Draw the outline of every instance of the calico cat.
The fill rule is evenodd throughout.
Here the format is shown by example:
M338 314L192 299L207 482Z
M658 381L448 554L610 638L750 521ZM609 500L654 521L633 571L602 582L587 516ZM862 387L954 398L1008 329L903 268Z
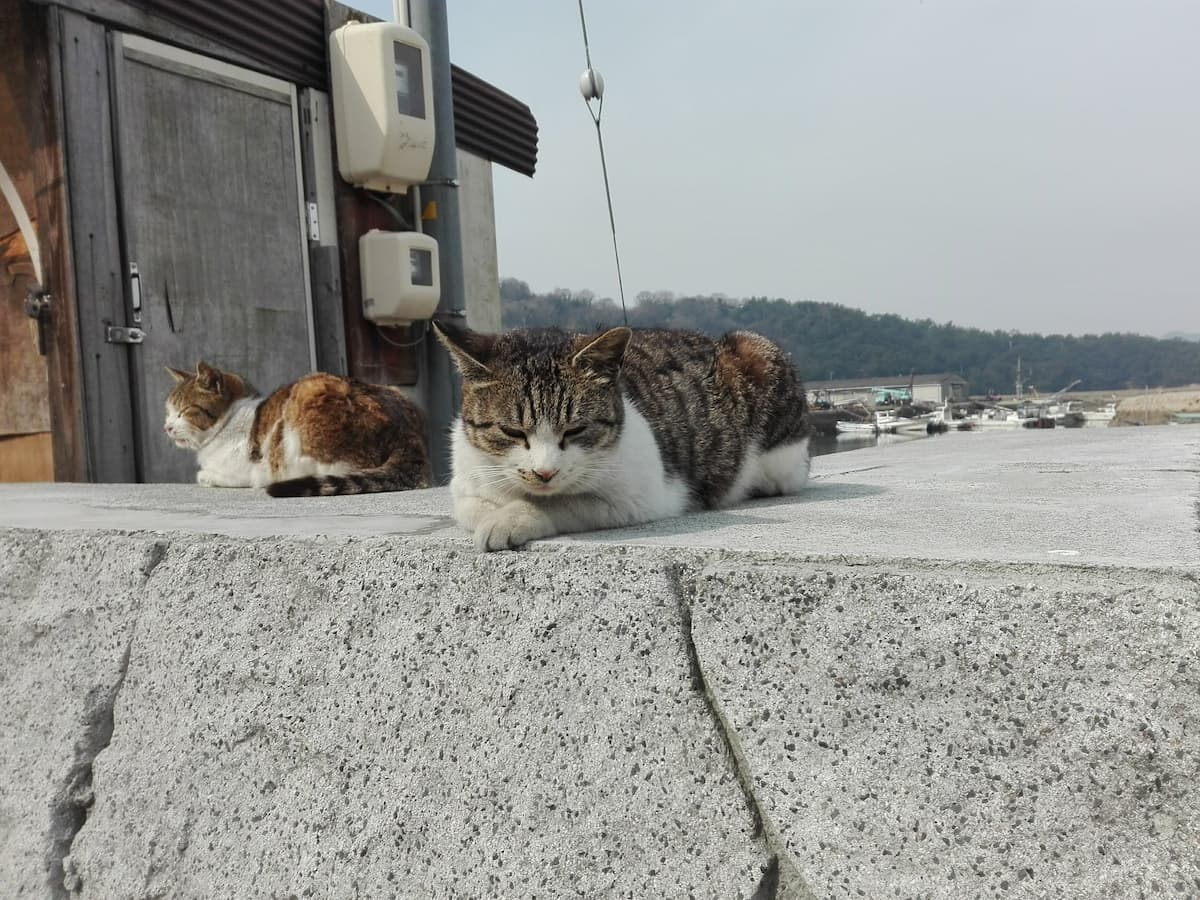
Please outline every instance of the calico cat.
M263 398L242 378L200 362L194 374L167 367L176 384L166 399L165 433L180 447L196 450L199 467L197 483L217 487L264 487L275 497L309 496L405 490L430 486L431 476L422 413L400 390L322 373L309 374Z
M794 493L806 483L809 469L807 403L801 381L783 349L768 339L752 332L733 332L717 340L689 331L612 329L599 334L579 335L556 330L516 330L495 337L440 324L437 330L463 377L462 414L452 427L452 493L456 520L471 532L480 551L517 548L532 540L562 533L628 525L679 515L689 510L729 506L750 497Z

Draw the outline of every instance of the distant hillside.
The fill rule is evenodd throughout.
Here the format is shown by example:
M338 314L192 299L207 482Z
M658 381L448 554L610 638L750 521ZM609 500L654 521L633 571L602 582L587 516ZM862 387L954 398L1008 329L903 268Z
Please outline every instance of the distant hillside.
M940 372L960 372L970 383L972 393L1013 392L1018 355L1026 384L1046 394L1079 379L1078 390L1101 390L1200 383L1200 343L1179 339L1159 339L1131 334L1068 336L980 330L889 315L874 315L835 304L760 298L733 300L722 297L677 297L667 294L643 294L629 311L631 325L643 327L682 327L717 334L736 329L756 330L780 342L792 354L805 380L816 380ZM533 292L525 282L506 278L500 283L504 327L555 326L584 331L621 323L620 307L611 300L596 298L592 293L557 289L544 295Z

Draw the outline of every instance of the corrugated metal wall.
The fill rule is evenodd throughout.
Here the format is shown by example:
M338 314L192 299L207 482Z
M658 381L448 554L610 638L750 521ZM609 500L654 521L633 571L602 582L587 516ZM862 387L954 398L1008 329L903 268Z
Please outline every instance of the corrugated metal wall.
M325 8L324 0L129 0L131 5L175 23L261 63L263 72L306 86L328 90ZM456 140L460 148L532 177L536 166L537 144L537 123L527 105L457 66L451 66Z
M186 28L261 62L265 72L296 83L325 90L328 83L326 60L325 6L322 0L158 0L130 0L131 4Z
M537 159L537 125L529 107L469 72L452 66L452 87L456 144L460 148L496 162L525 175L533 176Z

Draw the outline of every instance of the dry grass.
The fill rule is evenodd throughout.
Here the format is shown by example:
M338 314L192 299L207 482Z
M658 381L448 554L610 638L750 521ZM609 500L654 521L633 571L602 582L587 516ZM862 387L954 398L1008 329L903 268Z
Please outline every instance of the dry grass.
M1117 414L1112 425L1146 425L1167 424L1172 414L1179 412L1200 412L1200 385L1190 385L1184 387L1098 391L1073 391L1062 396L1060 401L1072 401L1072 410L1099 410L1112 401L1117 403ZM1015 405L1015 397L1007 395L1000 401L1010 406ZM1035 402L1049 395L1028 394L1026 399Z
M1169 421L1172 414L1180 412L1200 412L1200 388L1193 386L1188 388L1176 389L1164 389L1148 392L1120 392L1128 395L1119 400L1114 425L1150 425L1165 424Z

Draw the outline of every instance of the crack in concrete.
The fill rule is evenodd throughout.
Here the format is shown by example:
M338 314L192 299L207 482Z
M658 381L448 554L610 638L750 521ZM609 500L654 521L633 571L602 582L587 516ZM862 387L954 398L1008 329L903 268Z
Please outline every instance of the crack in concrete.
M764 871L759 884L751 896L751 900L779 900L779 855L772 855Z
M149 580L156 568L162 563L166 556L168 548L168 543L162 540L153 542L147 554L147 558L140 571L143 577L142 586L144 587Z
M130 628L129 637L119 663L115 682L109 687L98 686L89 691L84 703L83 720L83 733L74 746L74 758L56 798L50 807L50 825L51 843L47 856L48 887L54 900L66 900L82 886L69 861L74 842L86 823L95 802L93 783L95 759L110 745L115 728L115 706L126 679L130 663L133 644L140 620L141 602L139 597L138 609ZM168 548L167 541L155 541L150 546L139 572L141 576L141 589L145 587L153 573L166 557Z
M735 729L726 716L720 703L705 677L694 637L692 611L690 597L693 592L684 588L684 566L666 566L665 572L678 606L693 686L703 698L721 734L734 766L735 774L754 824L753 837L762 839L771 855L762 877L752 896L754 900L817 900L804 879L798 864L788 849L778 829L758 798L754 788L753 774Z
M86 823L95 799L93 785L95 758L110 745L115 724L114 713L116 700L124 684L128 669L133 639L132 634L122 657L115 683L110 688L96 687L90 691L85 701L83 734L75 745L73 762L50 812L52 842L47 861L49 889L54 900L66 900L81 886L69 860L74 841Z

